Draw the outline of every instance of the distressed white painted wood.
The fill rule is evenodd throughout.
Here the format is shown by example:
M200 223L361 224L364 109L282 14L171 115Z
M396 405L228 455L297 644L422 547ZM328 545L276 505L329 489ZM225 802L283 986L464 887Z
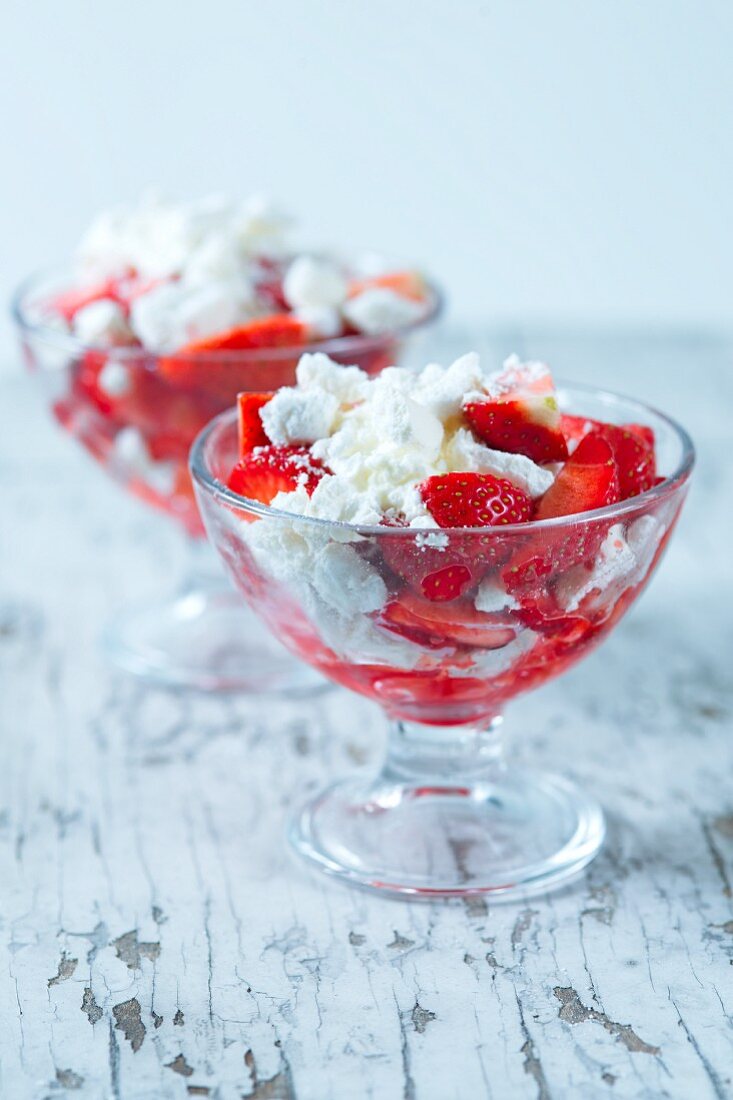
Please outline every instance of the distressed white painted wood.
M313 785L375 759L383 736L380 715L370 703L334 691L308 704L187 696L146 689L104 667L94 646L105 617L169 584L187 554L178 533L125 498L50 423L29 380L5 380L0 397L0 1096L14 1100L53 1098L328 1100L460 1100L478 1098L719 1098L733 1096L733 742L731 735L732 470L733 352L723 337L535 333L482 339L485 346L547 356L564 376L603 383L655 400L687 423L703 452L696 484L674 543L651 589L604 647L566 677L513 705L506 727L518 754L571 772L603 800L612 824L607 847L582 881L560 893L522 905L489 907L482 902L417 906L373 898L312 876L288 857L281 836L286 808ZM455 351L478 341L453 340Z

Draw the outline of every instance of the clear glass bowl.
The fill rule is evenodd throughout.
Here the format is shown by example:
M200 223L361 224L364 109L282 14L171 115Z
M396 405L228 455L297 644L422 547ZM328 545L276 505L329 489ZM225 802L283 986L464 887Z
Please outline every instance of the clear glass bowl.
M441 293L431 283L425 317L404 328L376 336L352 335L304 346L191 354L156 355L134 347L91 347L54 325L47 304L74 284L70 271L30 278L17 290L12 308L27 368L41 380L53 416L113 478L151 507L173 518L194 539L204 536L188 469L188 456L193 439L216 414L233 406L238 392L271 390L293 383L296 364L304 351L324 351L337 362L357 365L371 375L401 360L409 343L438 317L442 306ZM109 657L127 670L159 683L204 689L297 690L315 681L306 668L295 664L279 644L267 636L236 594L223 585L216 569L199 569L171 597L121 617L105 631L104 645ZM103 389L99 380L104 370L107 381Z
M564 410L603 421L650 424L656 435L659 467L666 480L642 495L596 511L528 524L429 532L390 527L363 527L294 516L237 496L224 484L236 458L236 424L231 411L216 418L195 442L190 463L207 532L246 599L288 648L329 678L380 703L391 721L386 761L377 777L342 781L314 798L295 817L290 834L296 849L326 871L368 888L414 896L484 893L509 896L547 888L577 872L596 854L604 835L603 815L594 801L563 777L520 769L503 760L498 730L504 706L519 693L541 686L591 652L614 627L648 582L671 536L686 493L695 453L684 429L651 408L604 391L562 385L557 395ZM482 579L478 588L452 602L432 602L424 596L426 580L434 571L466 565Z

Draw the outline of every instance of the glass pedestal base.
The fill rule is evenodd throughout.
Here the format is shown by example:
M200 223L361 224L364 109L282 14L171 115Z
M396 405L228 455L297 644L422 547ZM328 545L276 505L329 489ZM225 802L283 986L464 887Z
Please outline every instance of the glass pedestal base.
M499 900L509 900L548 890L570 879L592 860L603 842L605 827L601 808L571 782L559 776L506 766L498 759L486 759L484 741L472 763L455 754L441 762L433 755L425 770L406 765L406 756L391 753L380 776L374 782L349 780L334 785L308 803L291 823L290 838L295 850L324 871L347 882L385 894L416 898L461 897L483 894Z
M325 689L329 684L313 670L293 657L263 628L259 619L251 613L243 599L223 582L203 587L193 587L171 598L125 614L109 625L102 638L103 652L114 664L128 672L160 686L208 691L235 691L257 693L304 694Z

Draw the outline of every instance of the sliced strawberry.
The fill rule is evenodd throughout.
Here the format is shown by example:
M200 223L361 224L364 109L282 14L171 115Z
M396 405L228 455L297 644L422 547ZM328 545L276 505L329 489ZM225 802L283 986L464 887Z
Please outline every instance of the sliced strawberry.
M645 491L653 486L656 474L655 462L654 439L652 430L643 425L626 425L620 426L606 424L598 429L598 434L602 436L610 446L618 469L620 499L626 499ZM651 433L651 444L648 438Z
M258 393L244 392L239 394L237 398L238 410L238 428L239 452L241 456L246 456L256 447L267 446L270 441L264 430L259 411L271 400L273 392Z
M602 427L602 423L591 418L562 413L560 417L560 428L571 450L590 432Z
M533 396L515 400L504 399L470 402L464 406L464 413L475 434L491 448L511 453L522 454L539 463L565 460L568 455L567 443L559 425L559 414L555 398L551 396Z
M179 355L195 355L225 350L241 350L297 346L305 342L307 335L307 327L303 322L292 316L285 314L273 314L235 327L223 332L192 342L177 350Z
M403 297L413 301L422 302L427 296L427 287L425 281L417 272L409 271L401 271L353 279L348 282L347 298L353 298L369 289L378 288L388 289Z
M650 450L654 451L655 447L655 435L653 430L649 425L638 423L630 423L621 426L625 429L629 431L639 438Z
M532 516L532 503L529 497L509 481L487 474L453 472L429 477L419 487L422 498L429 512L441 528L481 527L526 522Z
M242 496L269 504L278 493L292 491L303 483L309 495L327 471L319 461L313 458L307 448L298 446L277 446L269 445L257 448L239 461L232 471L227 482L230 489Z
M569 444L576 444L592 431L603 436L611 446L618 468L620 499L626 499L653 486L655 479L655 438L653 429L646 424L632 423L618 426L564 413L561 417L561 428Z
M274 314L234 328L222 333L189 343L171 354L161 357L158 366L161 375L174 385L203 392L227 402L233 401L239 391L268 386L287 385L291 383L298 357L297 349L308 342L308 327L295 317L284 314ZM269 361L266 355L251 359L246 352L291 348L295 349L292 359L279 355ZM233 354L221 356L221 352L233 352L242 351L241 358Z
M76 313L83 308L97 301L108 298L117 299L118 287L118 278L108 278L97 283L83 287L66 290L52 297L47 304L51 311L64 317L68 322L72 321Z
M433 648L457 644L486 649L501 648L516 638L516 630L505 624L497 623L494 617L478 611L469 602L447 605L426 601L409 592L402 592L399 597L388 604L381 614L384 626L419 642L419 633L427 640L422 642Z
M593 431L583 438L556 478L553 484L542 498L536 512L536 519L544 519L584 512L603 507L620 499L617 467L611 446L599 431Z

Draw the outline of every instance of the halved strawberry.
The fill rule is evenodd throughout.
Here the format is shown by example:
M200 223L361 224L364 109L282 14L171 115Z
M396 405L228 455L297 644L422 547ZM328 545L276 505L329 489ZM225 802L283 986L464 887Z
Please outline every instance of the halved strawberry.
M452 472L427 478L419 487L422 498L429 512L442 528L478 527L527 522L532 516L532 503L529 497L509 481L490 474Z
M369 289L376 288L390 289L400 296L413 301L423 302L427 295L427 287L425 281L417 272L409 271L399 271L379 275L356 278L349 281L347 293L347 298L353 298Z
M536 519L544 519L584 512L603 507L620 499L617 467L611 446L598 430L585 436L565 464L552 485L541 499L536 511Z
M464 406L464 414L475 434L491 448L511 453L522 454L539 463L565 460L568 455L567 443L559 426L560 418L556 400L552 395L540 396L526 396L519 399L504 399L470 402Z
M271 400L273 392L256 393L244 392L239 394L237 398L238 412L238 430L239 450L240 456L246 456L256 447L267 446L270 441L264 430L259 411Z
M610 446L617 466L620 496L622 500L645 491L653 486L656 473L653 429L637 424L619 426L605 423L598 430L598 434L602 436Z
M269 445L257 448L239 460L230 475L227 483L230 489L242 496L269 504L278 493L293 491L302 483L310 494L327 471L320 461L314 459L307 448L299 446L277 446Z
M261 385L265 375L281 368L272 380L273 387L290 384L298 356L298 348L306 344L309 338L307 326L295 317L285 314L273 314L209 337L194 341L161 358L158 364L159 371L171 384L204 392L228 402L234 399L239 391ZM246 353L253 350L282 349L291 347L295 350L292 360L278 356L268 363L267 356L249 360ZM219 352L243 352L241 359L234 355L220 357Z
M497 623L495 618L479 611L469 602L447 605L426 601L405 590L397 599L390 602L381 614L383 624L389 629L434 648L457 644L486 649L502 648L516 637L516 631L505 623Z

